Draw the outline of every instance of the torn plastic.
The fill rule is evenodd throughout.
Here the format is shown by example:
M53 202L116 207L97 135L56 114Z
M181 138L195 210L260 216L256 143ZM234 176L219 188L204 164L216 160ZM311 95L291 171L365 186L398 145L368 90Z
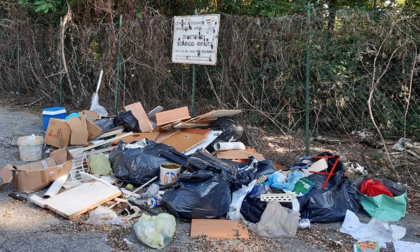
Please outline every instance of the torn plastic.
M278 171L268 176L268 180L265 184L276 190L292 191L295 187L296 183L303 177L303 173L299 171L291 172L289 173L287 178L282 174Z
M116 116L113 121L114 127L121 126L123 126L125 131L128 132L140 132L139 124L137 120L133 115L131 111L126 111L128 112L121 113Z
M92 97L91 106L89 110L92 111L96 112L98 115L103 116L108 116L108 114L105 108L99 104L99 97L98 93L94 93Z
M355 213L348 210L345 217L344 221L340 230L341 233L345 233L350 235L359 242L366 241L372 241L382 243L397 241L403 238L406 233L406 229L403 227L395 225L391 225L387 222L383 222L374 218L371 219L368 224L361 223Z
M167 151L173 147L171 147L164 144L158 144L152 141L146 141L147 145L143 148L129 149L125 148L125 144L121 141L118 146L111 152L109 158L115 176L118 180L133 184L144 184L154 177L160 175L160 165L169 161L158 154L162 151Z
M357 213L360 205L357 191L352 187L349 180L344 177L344 171L339 171L330 179L325 190L322 189L322 187L327 175L314 174L308 177L310 181L314 182L314 186L310 192L303 196L298 198L300 205L300 211L303 219L304 218L310 219L311 223L323 222L325 223L342 221L344 218L347 210Z
M183 172L178 179L178 181L171 190L166 191L162 198L164 206L174 215L178 218L185 220L198 219L211 219L218 218L225 215L228 212L231 201L231 193L229 183L222 178L219 174L204 170L200 170L192 173Z
M250 230L257 233L259 236L272 238L285 237L295 237L299 223L300 215L298 212L294 212L287 208L282 207L277 201L272 201L267 204L267 206L265 210L261 217L260 221L256 224L250 224L249 227Z
M263 176L272 174L277 171L276 170L274 165L272 161L271 160L257 161L256 159L252 158L251 158L246 166L239 169L236 179L232 181L231 186L231 190L236 190L241 189L242 185L246 185L248 184L255 179L258 179Z
M153 197L158 194L159 190L159 185L156 183L154 183L150 185L147 190L143 195L142 193L142 197L146 198L147 199L151 198L152 197Z
M234 191L232 197L232 201L229 208L229 212L227 214L227 218L231 220L240 220L244 219L240 212L243 200L247 195L253 189L256 182L256 180L254 180L247 186L243 185L241 189Z
M175 233L176 227L176 221L173 215L162 213L156 216L142 215L137 222L133 227L138 240L150 247L158 249L162 249L170 243Z
M105 224L112 225L119 225L119 226L123 225L123 223L122 219L118 217L116 213L108 208L100 206L98 206L94 211L90 212L88 220L85 222L87 223L95 225L107 225Z

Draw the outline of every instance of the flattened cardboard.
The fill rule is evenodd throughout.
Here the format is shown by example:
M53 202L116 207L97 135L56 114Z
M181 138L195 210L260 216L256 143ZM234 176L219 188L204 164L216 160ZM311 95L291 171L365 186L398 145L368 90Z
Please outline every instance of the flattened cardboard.
M126 111L131 111L133 115L137 120L138 121L141 132L150 132L153 128L149 120L148 116L145 111L141 103L139 102L124 106L126 107L124 107Z
M206 136L188 133L178 132L180 133L178 133L163 141L164 144L171 146L181 153L183 153L188 150L192 148L202 142L206 139Z
M111 143L114 144L118 144L119 141L124 141L122 142L128 143L140 141L144 139L149 139L147 140L155 141L159 133L155 132L157 133L133 133L133 135L115 141ZM119 133L115 136L119 136L124 134L126 133Z
M208 219L192 219L190 237L207 236L208 238L221 239L249 239L249 235L247 227L241 221L235 220Z
M252 156L259 161L261 161L265 160L264 156L263 155L252 150L229 150L225 151L221 151L217 152L217 157L220 159L247 159L251 156Z
M43 188L48 185L59 177L65 174L70 172L72 167L72 156L68 151L64 149L60 149L51 154L51 156L45 160L35 162L20 166L14 167L13 186L16 190L28 193L37 191Z
M93 122L89 120L86 120L87 129L88 133L88 140L94 139L102 134L102 129Z
M70 143L72 145L78 145L85 146L87 145L88 135L89 134L87 128L86 121L82 113L78 113L80 118L73 117L66 121L70 126L71 130Z
M178 121L186 120L191 118L187 106L179 108L162 112L156 113L156 120L157 126L160 126Z
M64 121L52 118L49 122L45 138L45 144L53 146L59 148L64 148L68 146L69 146L70 142L71 129L69 124L68 124Z
M191 128L202 127L206 127L210 126L211 122L203 122L199 121L201 122L180 122L173 125L172 124L172 128L178 129Z
M13 175L13 171L14 169L12 165L6 165L0 172L0 190L4 189L11 181L12 183Z
M51 198L44 199L36 195L32 195L29 200L39 206L49 209L66 218L71 219L113 199L121 195L121 191L116 187L107 185L101 182L96 182L92 183L86 183L58 194Z

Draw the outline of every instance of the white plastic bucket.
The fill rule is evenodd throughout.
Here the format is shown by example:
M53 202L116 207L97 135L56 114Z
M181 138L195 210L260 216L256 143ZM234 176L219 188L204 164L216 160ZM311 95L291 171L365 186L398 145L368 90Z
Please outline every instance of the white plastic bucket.
M41 159L42 157L42 151L44 142L44 138L40 136L25 136L18 138L18 139L17 143L19 147L20 159L23 161L36 161Z
M160 165L160 184L163 185L171 184L175 182L180 174L181 167L179 164L173 163L165 163Z

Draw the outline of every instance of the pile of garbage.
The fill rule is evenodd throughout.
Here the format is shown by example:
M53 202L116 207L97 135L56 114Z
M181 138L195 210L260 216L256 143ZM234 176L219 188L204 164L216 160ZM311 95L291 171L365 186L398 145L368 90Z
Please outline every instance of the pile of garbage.
M0 171L1 189L10 184L19 192L32 193L49 186L44 195L33 194L28 198L30 202L70 219L90 211L87 223L94 225L131 225L129 220L138 219L133 228L139 241L151 247L160 249L170 244L176 231L176 219L191 222L191 236L205 235L211 238L249 239L248 229L263 237L294 237L299 229L309 229L312 223L344 222L341 231L351 235L359 241L354 248L367 245L380 247L383 242L396 242L405 236L405 229L396 225L388 225L387 221L397 221L405 216L407 204L407 190L405 186L389 181L360 178L351 183L339 156L324 152L314 157L303 157L293 167L285 167L267 159L261 154L239 142L244 129L234 121L233 117L240 114L241 110L217 110L192 118L187 107L164 111L160 106L147 113L140 102L125 106L126 111L115 116L108 116L104 108L98 105L88 110L66 115L65 108L51 108L43 111L45 137L30 136L19 139L21 159L27 161L36 161L20 166L7 165ZM360 223L356 215L361 207L374 218L367 224ZM40 161L44 152L44 142L48 146L49 158ZM115 213L116 205L123 205L124 211ZM385 227L386 232L377 233Z

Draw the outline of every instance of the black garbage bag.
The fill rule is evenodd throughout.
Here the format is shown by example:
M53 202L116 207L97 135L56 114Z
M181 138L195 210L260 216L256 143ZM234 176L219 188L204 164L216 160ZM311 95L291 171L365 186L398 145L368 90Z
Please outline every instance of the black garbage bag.
M94 122L97 126L101 128L103 133L104 133L109 130L113 128L114 126L113 121L110 120L106 118L102 118L104 119L97 120Z
M219 174L204 170L200 170L192 173L185 173L181 174L173 188L165 193L162 198L163 205L177 218L189 221L194 218L201 219L212 219L222 217L228 212L231 201L231 193L228 182L223 179Z
M234 191L238 190L243 187L241 186L243 185L247 185L255 179L257 179L264 175L269 175L275 172L276 172L276 170L274 164L271 160L268 160L258 161L253 158L251 158L248 163L246 167L240 168L236 177L236 179L231 182L231 190ZM257 162L255 168L253 169L247 169L248 167L253 166L253 162Z
M139 124L137 120L133 115L131 111L126 111L128 112L121 113L116 116L113 121L114 127L121 126L123 126L125 131L128 132L132 132L130 131L136 132L140 132Z
M208 127L208 129L220 131L222 131L222 133L206 148L209 152L213 152L214 150L213 146L215 143L222 142L228 142L235 141L241 138L244 130L242 126L235 122L232 118L226 117L222 117L220 118L219 118L215 121L211 123L210 127Z
M213 172L220 174L223 178L229 182L236 179L237 172L239 167L243 166L243 164L237 163L230 160L223 160L213 156L208 151L204 150L199 150L187 159L189 166L189 171L205 170Z
M242 203L241 207L240 212L244 218L246 220L253 223L257 223L259 222L264 211L267 205L267 202L265 202L261 201L258 197L254 198L253 198L248 195L247 195Z
M158 154L162 151L167 151L173 147L171 147L164 144L158 144L152 141L147 141L147 146L143 148L131 149L124 148L123 142L119 143L118 147L111 152L109 158L113 171L114 175L118 180L138 185L139 184L144 184L155 176L159 176L160 170L160 165L167 162L171 162Z
M335 176L331 177L324 191L322 190L322 186L328 175L313 174L307 178L316 184L309 193L299 198L301 218L305 218L310 219L311 223L326 223L344 221L347 209L357 214L359 210L360 204L357 192L351 185L350 181L344 177L344 171L338 171Z

